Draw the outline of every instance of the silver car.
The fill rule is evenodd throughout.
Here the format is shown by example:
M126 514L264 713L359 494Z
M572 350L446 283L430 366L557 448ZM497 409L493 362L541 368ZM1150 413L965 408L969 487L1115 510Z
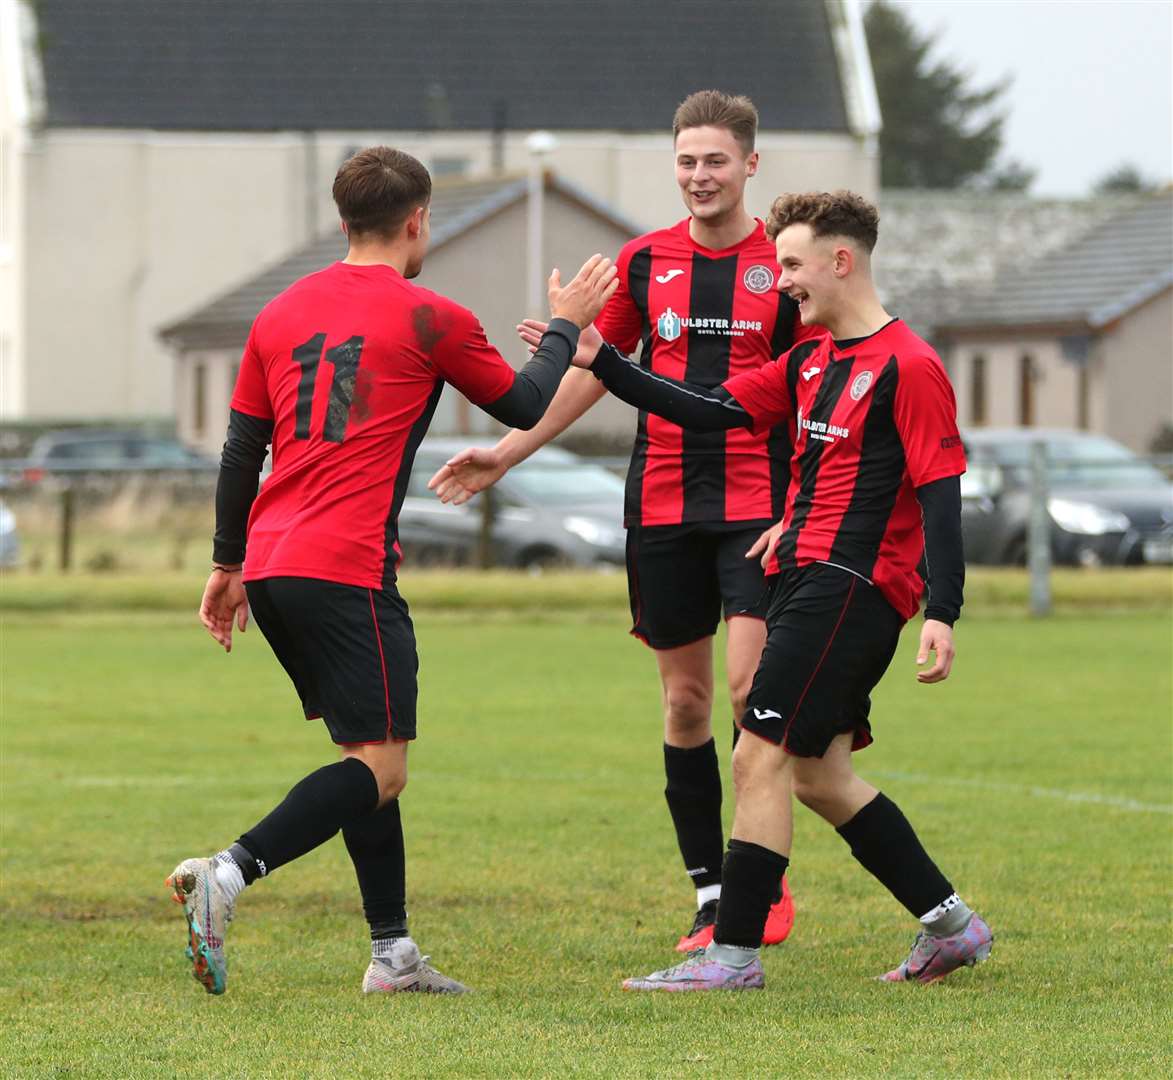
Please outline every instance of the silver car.
M625 558L625 533L622 525L624 482L608 469L558 447L543 447L507 473L489 492L492 502L491 551L495 565L532 569L555 566L622 566ZM483 527L485 492L460 507L442 503L427 487L428 480L450 457L473 443L466 439L428 439L419 448L399 517L400 544L406 565L471 564L477 561Z
M20 560L20 545L18 532L14 515L4 502L0 500L0 567L9 568L17 566Z

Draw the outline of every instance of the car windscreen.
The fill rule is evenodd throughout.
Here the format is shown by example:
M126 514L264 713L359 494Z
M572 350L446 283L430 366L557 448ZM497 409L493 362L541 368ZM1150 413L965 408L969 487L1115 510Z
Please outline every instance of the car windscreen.
M1088 437L1050 438L1046 440L1049 465L1048 478L1052 488L1116 489L1146 487L1168 483L1161 472L1126 448L1111 440L1089 436ZM1016 470L1024 480L1029 469L1031 444L1028 440L1003 443L996 449L996 459L999 464Z
M585 503L615 501L623 499L624 481L600 466L592 465L548 465L538 462L528 462L513 469L509 474L514 489L526 500L548 506L561 506Z

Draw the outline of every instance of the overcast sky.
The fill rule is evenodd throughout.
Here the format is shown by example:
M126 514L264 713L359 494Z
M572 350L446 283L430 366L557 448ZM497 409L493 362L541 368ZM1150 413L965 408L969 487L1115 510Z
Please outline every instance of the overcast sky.
M1045 195L1082 195L1107 171L1125 161L1134 163L1146 177L1166 182L1173 178L1173 0L895 0L920 30L938 32L937 57L949 59L973 75L973 85L984 86L1010 73L1015 81L1004 99L1009 111L1003 153L1038 170L1032 192Z

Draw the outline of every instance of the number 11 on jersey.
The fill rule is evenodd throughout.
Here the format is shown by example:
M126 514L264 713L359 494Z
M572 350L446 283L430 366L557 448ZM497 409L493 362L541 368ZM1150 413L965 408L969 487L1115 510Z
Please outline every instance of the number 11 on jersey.
M334 368L322 437L324 441L339 443L343 441L355 388L364 340L363 336L353 336L346 341L327 350L324 357ZM310 439L312 405L318 369L327 336L325 332L320 332L292 350L292 360L301 368L295 412L295 439Z

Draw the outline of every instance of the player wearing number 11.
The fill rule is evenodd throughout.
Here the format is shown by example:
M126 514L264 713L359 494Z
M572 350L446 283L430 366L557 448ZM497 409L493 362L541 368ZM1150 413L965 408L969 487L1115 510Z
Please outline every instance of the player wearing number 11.
M421 271L429 240L430 175L415 158L385 146L356 153L339 168L332 190L349 244L346 259L301 279L265 307L252 326L235 389L217 491L213 566L200 609L202 623L227 652L234 625L244 631L250 610L297 691L307 720L321 717L343 757L301 779L274 810L215 857L183 860L166 880L185 913L193 975L211 994L225 991L224 933L239 894L248 885L342 832L355 868L373 945L363 991L463 992L466 987L432 969L408 934L405 907L404 845L398 798L406 782L407 745L416 735L416 650L412 622L396 587L397 519L413 460L446 381L506 426L529 428L542 417L577 346L580 329L591 323L616 288L614 266L596 254L564 288L555 269L549 284L551 324L532 360L518 373L498 354L471 311L410 281ZM271 441L274 470L258 495L258 474Z

